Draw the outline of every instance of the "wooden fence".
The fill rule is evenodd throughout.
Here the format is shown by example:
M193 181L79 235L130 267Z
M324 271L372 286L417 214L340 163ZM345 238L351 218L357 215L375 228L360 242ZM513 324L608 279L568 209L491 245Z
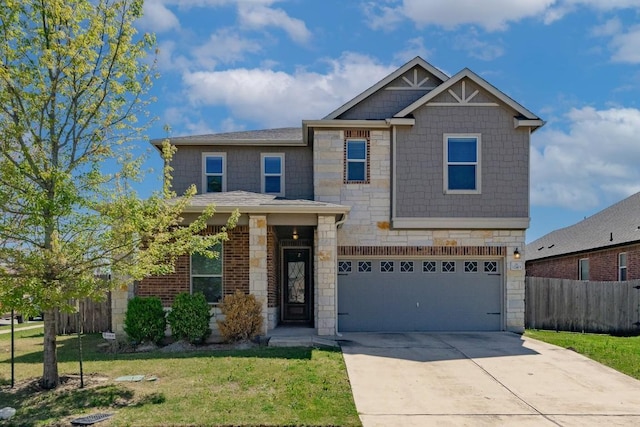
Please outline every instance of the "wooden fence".
M526 297L525 323L527 328L583 332L622 334L640 334L640 280L617 282L602 282L526 277Z
M78 317L81 317L81 333L97 333L107 331L111 331L111 294L108 292L106 298L102 301L98 302L88 299L81 300L79 306L79 313L69 313L59 312L57 318L57 334L69 334L78 332Z

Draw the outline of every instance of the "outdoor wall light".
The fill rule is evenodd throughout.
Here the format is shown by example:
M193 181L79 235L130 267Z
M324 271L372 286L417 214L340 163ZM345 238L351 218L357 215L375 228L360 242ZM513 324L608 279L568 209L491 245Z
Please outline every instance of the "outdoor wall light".
M294 227L292 236L293 240L298 240L299 234L298 236L297 228Z
M513 253L514 258L516 259L520 259L521 255L518 249L519 248L516 248Z

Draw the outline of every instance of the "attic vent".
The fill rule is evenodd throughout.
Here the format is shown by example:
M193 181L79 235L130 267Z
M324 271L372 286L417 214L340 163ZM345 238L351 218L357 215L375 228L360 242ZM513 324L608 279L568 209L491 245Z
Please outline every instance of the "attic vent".
M551 244L553 245L548 246L549 249L554 247L555 245L556 244Z
M539 251L545 248L543 247L545 246L542 246L537 249Z

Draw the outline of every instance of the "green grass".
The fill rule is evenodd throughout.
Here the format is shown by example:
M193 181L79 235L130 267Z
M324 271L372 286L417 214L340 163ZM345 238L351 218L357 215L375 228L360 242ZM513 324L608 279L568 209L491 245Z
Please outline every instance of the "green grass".
M42 322L26 322L24 323L18 324L14 324L14 330L16 330L27 327L38 326L43 326ZM10 323L7 325L0 325L0 331L10 331L11 327Z
M111 354L100 351L97 346L105 341L98 335L83 336L84 368L87 388L64 386L55 391L36 391L24 386L28 379L40 377L42 370L42 333L39 329L16 332L16 380L22 389L10 391L9 334L0 335L0 382L3 406L11 406L19 410L11 421L16 425L33 426L56 424L90 413L107 412L116 414L109 420L101 422L99 426L148 425L331 425L358 426L360 422L354 404L342 355L339 351L307 348L280 348L258 347L247 350L223 350L177 353ZM77 336L59 336L59 367L61 376L79 374ZM130 383L114 382L115 377L136 374L158 377L157 381Z
M632 337L625 337L597 334L562 332L535 330L527 330L525 334L530 337L536 339L565 348L569 348L594 360L635 378L640 380L640 336Z

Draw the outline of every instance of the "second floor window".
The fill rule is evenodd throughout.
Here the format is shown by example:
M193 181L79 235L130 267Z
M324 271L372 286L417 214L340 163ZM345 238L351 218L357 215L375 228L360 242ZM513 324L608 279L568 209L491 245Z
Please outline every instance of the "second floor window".
M367 148L367 144L366 140L354 139L346 140L346 182L366 182Z
M444 135L444 193L480 193L480 135Z
M225 153L203 153L203 193L218 192L222 192L226 191L226 181L225 176L226 164L226 157Z
M262 193L274 194L278 196L284 196L284 161L285 157L283 153L263 153L261 156L262 184Z

